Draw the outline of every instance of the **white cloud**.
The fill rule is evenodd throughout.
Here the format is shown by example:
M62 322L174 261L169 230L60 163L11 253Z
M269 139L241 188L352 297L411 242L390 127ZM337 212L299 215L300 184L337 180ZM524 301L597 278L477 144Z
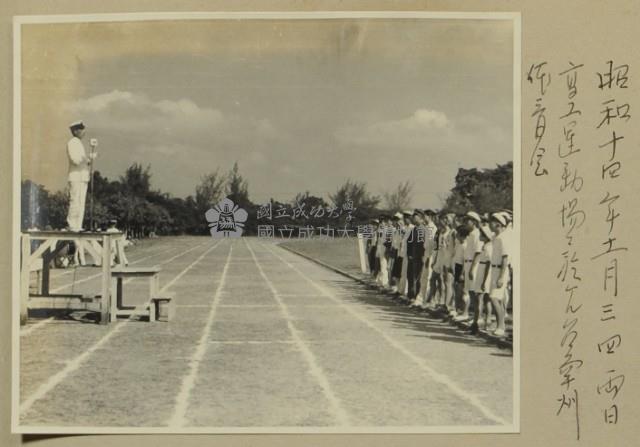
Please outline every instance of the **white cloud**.
M270 142L283 137L268 118L255 119L224 112L215 108L201 106L190 98L153 100L144 94L116 90L65 104L65 111L72 117L84 120L88 127L89 132L102 137L127 141L128 146L135 151L138 147L187 145L193 148L210 152L223 148L227 151L231 149L242 155L261 149Z
M123 132L143 133L150 137L149 133L171 133L177 137L181 134L187 134L193 132L206 132L224 126L227 119L220 110L199 106L192 100L183 98L176 101L168 100L154 101L142 94L114 90L110 92L97 95L85 99L81 99L67 105L67 110L86 121L87 125L96 129Z
M122 92L118 90L115 90L110 92L93 96L89 98L79 100L73 103L66 105L71 112L78 113L84 113L88 112L93 113L103 111L113 103L120 102L132 103L134 98L133 94L129 92Z
M451 124L449 120L445 114L441 112L427 109L418 109L409 119L404 122L399 122L413 128L424 129L443 129L449 127Z
M395 120L381 121L355 126L348 126L338 129L334 135L339 145L345 150L362 149L378 150L382 148L390 153L424 157L426 153L433 155L429 162L440 164L463 163L482 165L494 161L505 161L512 158L510 132L487 118L475 115L463 115L454 120L441 111L420 108L408 117Z
M185 195L190 192L182 187L192 182L184 176L197 178L203 173L220 168L227 171L236 160L242 165L246 164L267 169L271 159L270 148L279 147L279 143L287 135L280 132L268 118L253 118L212 107L206 107L189 98L155 100L142 93L115 90L65 104L64 108L70 119L82 119L86 123L89 137L100 138L100 169L104 169L107 175L119 175L126 167L135 162L152 165L158 181L179 184L180 188L172 188Z
M513 159L511 129L501 124L489 114L485 115L469 113L453 117L441 111L422 107L403 117L382 121L377 121L342 127L334 133L337 146L336 154L360 161L359 179L377 187L375 193L381 194L392 189L401 181L408 180L414 184L416 206L440 207L440 198L446 197L453 184L458 167L490 168ZM342 163L335 168L341 169Z
M453 128L453 124L444 112L422 108L415 111L411 116L397 120L383 121L363 126L352 126L339 129L335 135L338 141L344 144L366 145L373 144L389 144L394 145L406 143L413 145L427 139L448 134Z

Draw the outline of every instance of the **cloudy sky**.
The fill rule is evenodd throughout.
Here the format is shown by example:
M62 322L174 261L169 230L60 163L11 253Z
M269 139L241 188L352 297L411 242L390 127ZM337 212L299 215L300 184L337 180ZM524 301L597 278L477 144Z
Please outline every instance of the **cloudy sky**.
M231 20L35 25L26 26L23 33L22 122L23 175L54 190L65 187L67 124L80 118L88 124L87 137L99 138L98 170L109 177L118 177L131 163L151 164L153 186L178 196L192 195L201 175L217 170L228 171L236 160L248 182L251 199L260 203L271 197L286 201L302 190L325 197L347 178L365 182L372 193L381 194L407 179L414 184L414 206L438 207L452 185L458 167L492 167L512 159L513 28L510 22L494 20L342 20Z

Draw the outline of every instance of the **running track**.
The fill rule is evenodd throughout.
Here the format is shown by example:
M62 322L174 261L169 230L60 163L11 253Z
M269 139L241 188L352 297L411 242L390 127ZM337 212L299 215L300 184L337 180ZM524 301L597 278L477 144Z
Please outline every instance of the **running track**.
M418 315L378 294L262 239L249 238L217 240L201 237L163 238L131 251L130 262L140 265L162 265L161 286L174 295L177 305L176 318L169 323L126 320L108 325L84 324L81 319L32 320L20 333L20 424L24 426L201 428L314 427L350 428L357 427L398 427L503 426L512 424L513 362L512 355L444 324ZM60 274L52 277L53 289L83 291L98 290L97 269L81 268L74 274ZM147 283L131 282L125 286L125 298L132 304L143 305Z

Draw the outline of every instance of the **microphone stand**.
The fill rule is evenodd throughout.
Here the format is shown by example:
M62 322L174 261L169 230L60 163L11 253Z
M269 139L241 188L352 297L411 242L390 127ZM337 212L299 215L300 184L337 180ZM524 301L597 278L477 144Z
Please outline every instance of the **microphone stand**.
M94 230L94 187L94 183L93 166L95 149L97 145L97 141L92 140L90 146L91 146L90 169L90 220L89 229L92 233Z

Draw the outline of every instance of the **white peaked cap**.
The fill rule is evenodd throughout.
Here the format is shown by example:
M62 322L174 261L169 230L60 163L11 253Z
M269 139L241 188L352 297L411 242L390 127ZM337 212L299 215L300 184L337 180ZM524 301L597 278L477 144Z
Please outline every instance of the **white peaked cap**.
M479 214L474 211L470 211L466 213L466 216L472 219L477 221L479 224L482 220L480 216L479 215Z
M497 212L499 213L493 213L491 216L491 218L497 221L502 225L506 227L507 223L507 219L505 217L503 213Z
M84 128L85 126L82 120L78 120L70 124L69 127L70 129L77 128Z

